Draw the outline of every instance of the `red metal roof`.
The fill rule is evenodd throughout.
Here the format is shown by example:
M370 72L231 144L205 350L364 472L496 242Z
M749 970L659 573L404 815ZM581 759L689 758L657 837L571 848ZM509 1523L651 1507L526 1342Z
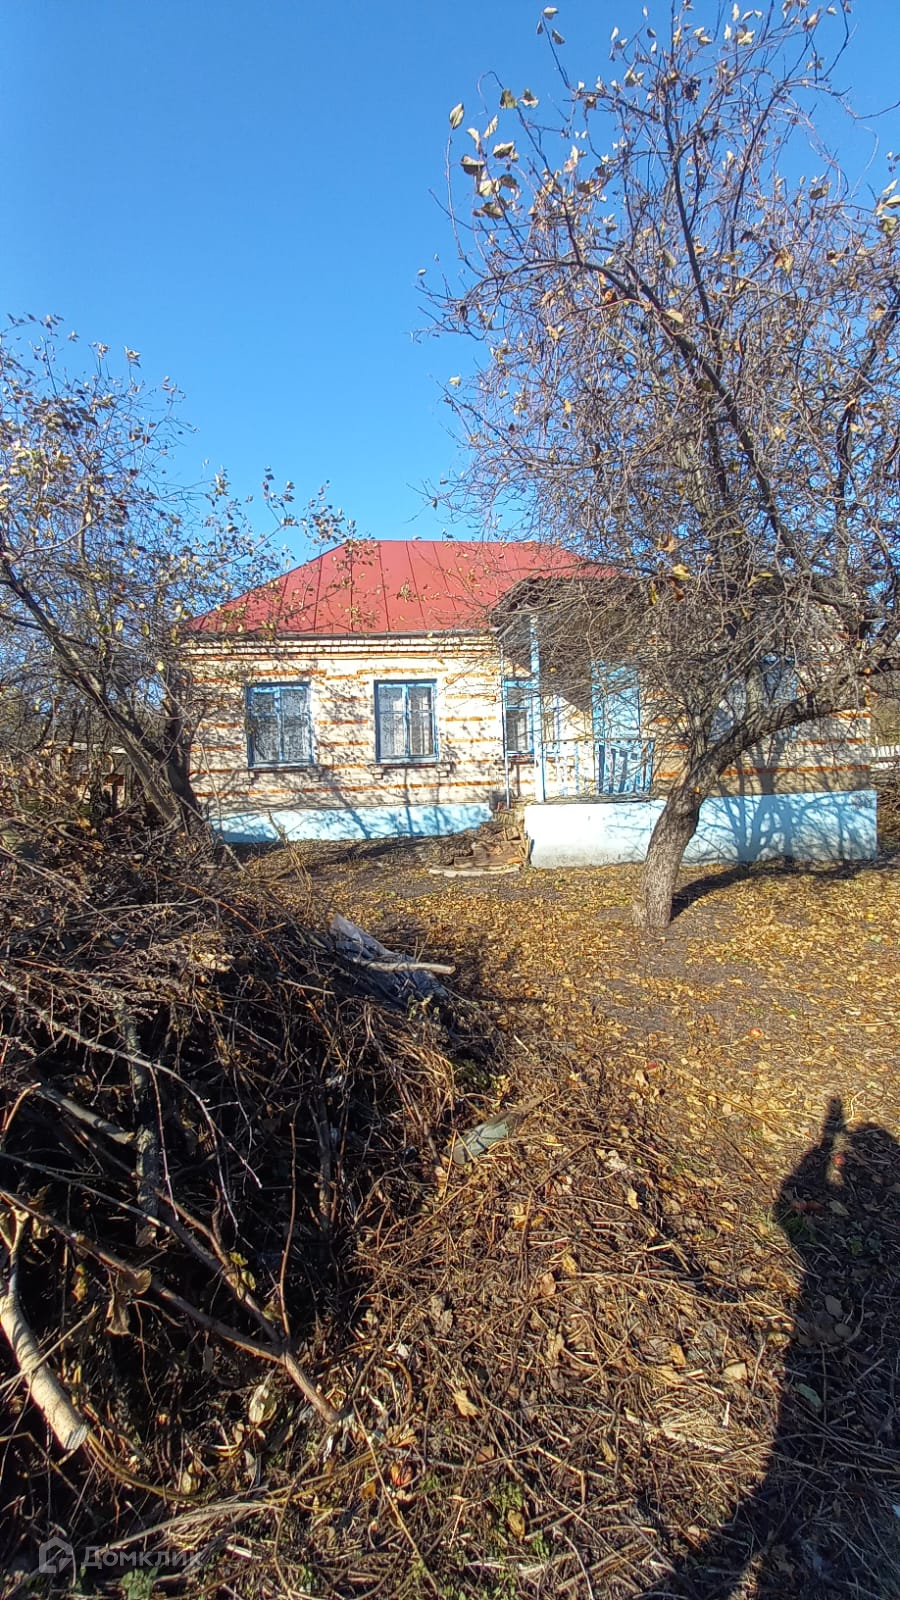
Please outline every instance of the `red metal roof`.
M529 578L596 576L598 569L561 549L536 542L408 541L363 539L346 542L197 620L195 626L205 632L298 634L325 637L356 635L412 634L485 628L495 605L519 583Z

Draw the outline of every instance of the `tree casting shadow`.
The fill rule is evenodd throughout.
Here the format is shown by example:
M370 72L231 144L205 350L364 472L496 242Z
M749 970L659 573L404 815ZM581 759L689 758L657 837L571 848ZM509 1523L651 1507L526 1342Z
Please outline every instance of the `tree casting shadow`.
M774 1215L805 1266L775 1435L765 1478L700 1550L676 1561L669 1576L643 1592L645 1600L849 1600L897 1600L900 1590L900 1444L900 1386L897 1306L900 1289L900 1145L884 1128L871 1124L849 1132L840 1099L830 1103L819 1143L809 1151L782 1184Z
M864 871L870 871L879 864L870 860L848 861L813 867L799 865L789 856L774 861L758 863L738 863L724 870L718 869L693 879L677 889L673 897L672 914L673 921L697 902L741 882L763 878L784 878L797 875L814 876L817 882L829 882L854 878Z

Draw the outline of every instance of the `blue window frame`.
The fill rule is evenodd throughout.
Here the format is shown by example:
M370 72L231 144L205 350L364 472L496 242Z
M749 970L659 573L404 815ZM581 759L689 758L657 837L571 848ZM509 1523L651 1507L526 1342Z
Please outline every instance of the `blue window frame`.
M374 684L375 703L376 759L379 763L428 761L437 757L437 732L435 710L436 686L434 680L378 681Z
M639 676L632 667L601 663L594 663L592 675L593 681L593 710L595 739L604 741L641 738L642 726Z
M309 683L295 682L246 686L246 711L248 746L248 764L250 768L285 766L307 766L313 764L313 750Z
M529 680L506 679L503 686L504 740L507 755L531 755L533 751L532 719L533 690Z

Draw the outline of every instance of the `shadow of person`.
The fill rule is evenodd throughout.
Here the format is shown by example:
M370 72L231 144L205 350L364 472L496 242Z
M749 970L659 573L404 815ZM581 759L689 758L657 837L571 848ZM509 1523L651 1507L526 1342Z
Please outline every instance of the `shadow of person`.
M885 1129L872 1124L849 1131L840 1099L830 1102L820 1140L783 1182L773 1214L803 1263L803 1278L785 1370L776 1431L765 1475L755 1490L737 1505L733 1516L696 1551L675 1561L670 1572L642 1594L646 1600L900 1600L900 1322L900 1146Z

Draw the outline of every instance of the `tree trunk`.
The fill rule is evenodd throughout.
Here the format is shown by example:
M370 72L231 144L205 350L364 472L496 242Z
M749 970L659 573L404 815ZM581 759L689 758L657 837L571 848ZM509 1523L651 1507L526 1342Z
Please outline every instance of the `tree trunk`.
M164 823L178 826L189 832L200 819L199 809L188 780L182 781L181 769L177 760L170 752L166 752L155 738L134 726L130 718L125 717L104 699L92 696L97 709L128 758L146 799Z
M177 696L169 692L166 699L164 740L166 753L165 758L165 775L167 783L179 806L182 826L189 833L203 826L201 812L190 776L190 758L191 744L182 708L183 700L183 684L182 694Z
M703 794L692 786L683 785L671 791L651 837L642 873L639 895L633 906L634 923L645 932L663 932L671 921L673 895L684 852L697 827Z

